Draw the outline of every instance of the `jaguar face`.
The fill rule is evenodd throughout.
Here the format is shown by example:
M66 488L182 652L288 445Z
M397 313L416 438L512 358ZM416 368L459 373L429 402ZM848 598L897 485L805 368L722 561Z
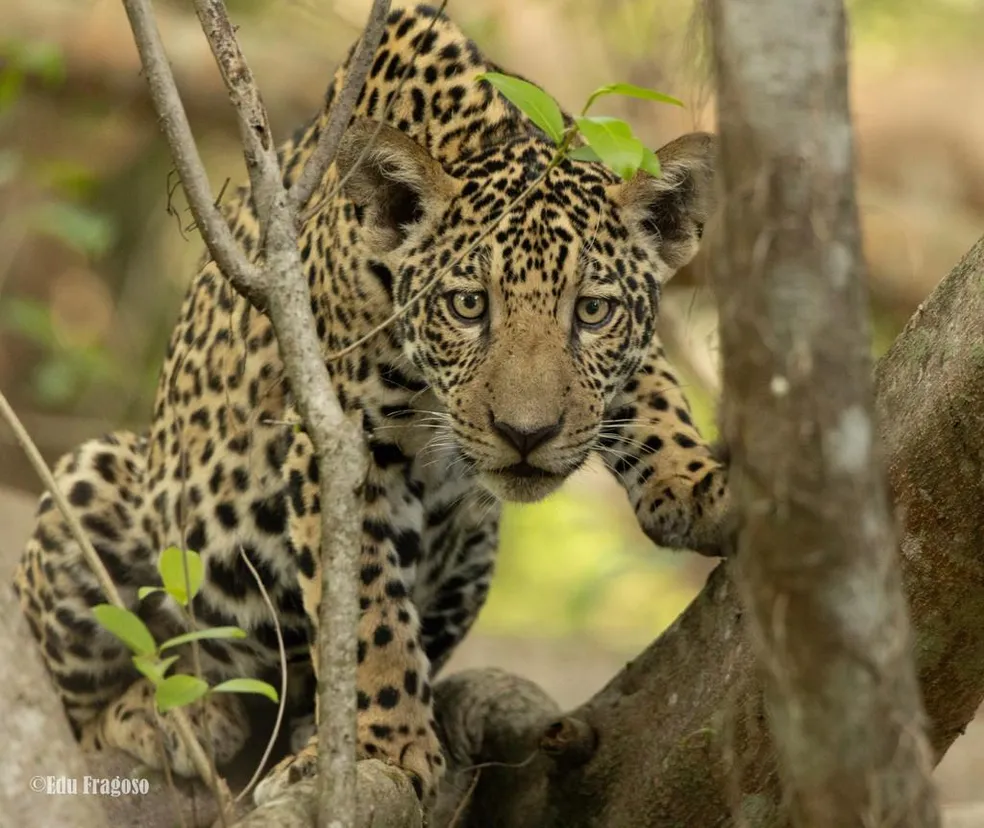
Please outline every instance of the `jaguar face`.
M402 304L424 291L402 321L404 349L448 411L447 425L461 454L488 490L502 499L526 502L543 499L584 463L598 438L605 413L618 393L628 388L646 355L656 346L655 324L661 283L695 254L712 199L713 138L703 134L687 135L658 151L663 173L659 179L642 172L624 183L600 164L565 160L531 188L550 160L553 148L535 137L525 137L491 148L446 170L402 132L385 127L354 175L348 193L365 208L369 242L395 273L395 300ZM363 150L357 129L351 145L340 157Z

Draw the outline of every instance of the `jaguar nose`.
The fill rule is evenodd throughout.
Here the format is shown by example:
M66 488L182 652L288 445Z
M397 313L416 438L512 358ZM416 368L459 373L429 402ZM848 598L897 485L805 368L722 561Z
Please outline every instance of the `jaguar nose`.
M560 434L563 423L563 418L551 425L528 428L517 427L492 417L492 429L498 434L511 446L516 449L524 459L535 450Z

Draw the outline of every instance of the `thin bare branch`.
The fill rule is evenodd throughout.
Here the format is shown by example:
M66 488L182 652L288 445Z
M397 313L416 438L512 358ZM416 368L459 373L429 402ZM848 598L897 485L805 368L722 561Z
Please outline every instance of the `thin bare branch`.
M270 613L277 640L281 674L278 709L276 719L263 754L252 777L247 784L237 796L235 801L240 802L249 794L260 779L281 729L286 704L287 692L287 665L286 652L278 613L259 574L240 545L239 554L241 559L253 577L264 601Z
M308 159L300 175L288 194L288 205L295 215L299 215L326 173L335 157L341 140L348 126L360 92L364 85L381 40L389 13L391 4L390 0L374 0L366 27L353 57L346 70L347 74L343 87L332 103L328 122L319 137L318 144Z
M333 818L350 825L356 806L356 632L359 619L357 561L360 548L361 508L356 492L365 472L366 462L360 425L347 421L335 397L310 308L310 298L298 248L295 216L291 213L266 112L221 0L195 0L195 8L230 94L240 126L255 208L261 225L264 271L258 275L237 259L228 270L219 262L224 274L241 294L269 313L294 398L312 442L320 467L323 589L319 622L319 758L320 819ZM174 91L174 83L158 37L149 37L143 29L154 26L145 0L126 0L138 42L148 43L146 68L156 107L164 119L169 97L154 90ZM194 165L188 160L196 151L189 135L168 131L168 140L180 174Z
M251 186L251 194L261 226L265 231L270 220L275 198L283 195L277 148L266 110L246 59L238 43L223 0L194 0L195 10L230 95L239 126L246 166Z
M125 607L116 586L75 513L36 446L4 394L0 391L0 414L12 431L16 440L53 499L88 564L99 582L108 602L119 607Z
M258 291L262 273L246 260L219 208L215 205L205 171L165 53L149 0L123 0L157 113L170 146L179 175L198 228L209 252L225 275L236 282L239 290L257 307L262 307Z

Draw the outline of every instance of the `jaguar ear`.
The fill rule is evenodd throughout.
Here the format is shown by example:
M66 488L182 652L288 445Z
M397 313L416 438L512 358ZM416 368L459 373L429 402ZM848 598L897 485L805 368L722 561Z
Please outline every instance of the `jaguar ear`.
M336 167L340 178L345 179L343 193L365 212L364 224L372 247L380 251L392 251L403 242L414 227L429 217L437 215L444 209L457 190L455 182L428 152L407 135L396 128L364 118L356 118L346 131L336 157Z
M656 153L660 162L661 174L658 178L640 169L629 181L610 187L610 195L624 212L628 221L636 224L658 250L660 258L675 271L689 262L697 253L705 224L713 213L717 202L715 174L717 139L708 133L689 133L667 144Z

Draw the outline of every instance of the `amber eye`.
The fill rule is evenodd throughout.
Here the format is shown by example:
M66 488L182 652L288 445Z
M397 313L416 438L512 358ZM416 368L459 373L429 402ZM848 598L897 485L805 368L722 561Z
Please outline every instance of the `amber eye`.
M453 313L460 319L467 322L475 322L483 317L487 308L487 298L484 291L456 291L448 294L448 303Z
M578 322L587 327L598 327L608 321L614 309L614 303L608 299L597 297L585 297L578 300L575 311Z

